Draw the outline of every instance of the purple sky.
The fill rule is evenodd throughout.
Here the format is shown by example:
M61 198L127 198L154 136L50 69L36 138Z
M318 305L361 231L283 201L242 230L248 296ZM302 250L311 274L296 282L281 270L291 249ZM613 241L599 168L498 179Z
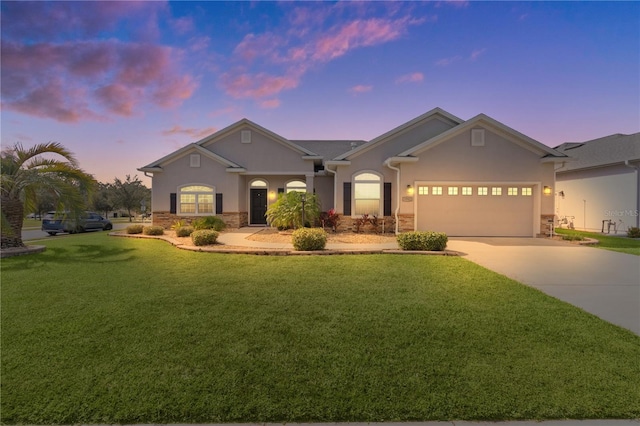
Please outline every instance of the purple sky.
M615 133L640 132L640 2L358 2L340 3L318 2L2 2L1 141L3 147L19 142L25 146L57 140L76 154L83 168L102 182L137 174L148 186L151 182L135 169L245 117L289 139L371 139L437 106L465 120L482 112L551 147L566 141L583 141Z

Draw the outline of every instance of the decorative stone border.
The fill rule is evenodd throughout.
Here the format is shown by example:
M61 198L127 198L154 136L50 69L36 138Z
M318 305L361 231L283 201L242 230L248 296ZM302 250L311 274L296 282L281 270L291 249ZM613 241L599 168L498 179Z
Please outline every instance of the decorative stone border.
M263 255L284 256L337 255L378 254L420 255L455 256L460 256L464 254L453 250L435 251L406 251L394 249L373 249L365 250L354 248L353 250L347 249L327 249L319 251L298 251L291 249L274 249L231 246L222 245L206 246L196 246L186 245L168 236L152 236L140 234L126 234L119 232L110 232L109 236L146 239L159 239L167 242L179 249L200 252L206 252L232 254L240 254Z
M0 258L5 258L17 256L26 255L44 252L46 250L46 246L36 245L29 245L24 247L12 248L4 249L0 250Z

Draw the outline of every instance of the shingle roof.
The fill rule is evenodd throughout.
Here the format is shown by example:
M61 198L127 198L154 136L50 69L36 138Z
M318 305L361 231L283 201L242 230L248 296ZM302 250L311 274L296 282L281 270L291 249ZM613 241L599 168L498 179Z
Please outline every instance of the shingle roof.
M567 163L559 172L588 168L605 166L613 164L622 163L626 160L640 160L640 133L636 133L630 135L616 134L580 143L574 142L567 142L560 145L554 149L576 159Z
M294 144L300 146L321 156L326 160L331 160L367 142L363 140L290 140Z

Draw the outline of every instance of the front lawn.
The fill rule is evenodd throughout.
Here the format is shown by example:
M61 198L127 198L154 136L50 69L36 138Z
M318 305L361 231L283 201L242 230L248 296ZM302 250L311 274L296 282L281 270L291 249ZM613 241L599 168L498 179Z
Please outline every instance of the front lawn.
M616 236L605 234L557 228L555 229L556 233L560 235L577 236L592 238L600 241L594 247L636 255L640 257L640 239L634 239L621 236Z
M178 250L162 241L107 237L103 232L46 240L46 253L2 260L1 327L2 361L1 422L11 424L274 422L398 421L467 419L636 418L640 417L640 337L542 293L456 257L392 255L294 257L211 254Z

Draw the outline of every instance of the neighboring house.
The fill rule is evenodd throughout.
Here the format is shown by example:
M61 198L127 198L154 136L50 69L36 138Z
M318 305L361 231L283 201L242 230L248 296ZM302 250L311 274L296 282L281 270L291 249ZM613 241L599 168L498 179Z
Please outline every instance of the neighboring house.
M317 193L323 212L333 208L341 215L340 229L351 229L355 220L365 214L383 219L387 231L431 230L444 232L452 236L533 236L547 231L548 221L554 217L555 164L567 161L567 156L536 141L483 114L466 121L436 108L370 141L291 141L245 119L138 169L152 176L152 211L154 224L168 227L177 219L190 220L198 216L218 214L231 227L266 224L265 213L268 205L275 201L278 193L299 190Z
M617 134L581 143L564 143L555 149L575 159L557 170L556 177L556 214L565 228L572 222L576 229L600 232L614 232L614 228L620 233L625 233L629 227L639 227L640 193L640 133L629 135Z

